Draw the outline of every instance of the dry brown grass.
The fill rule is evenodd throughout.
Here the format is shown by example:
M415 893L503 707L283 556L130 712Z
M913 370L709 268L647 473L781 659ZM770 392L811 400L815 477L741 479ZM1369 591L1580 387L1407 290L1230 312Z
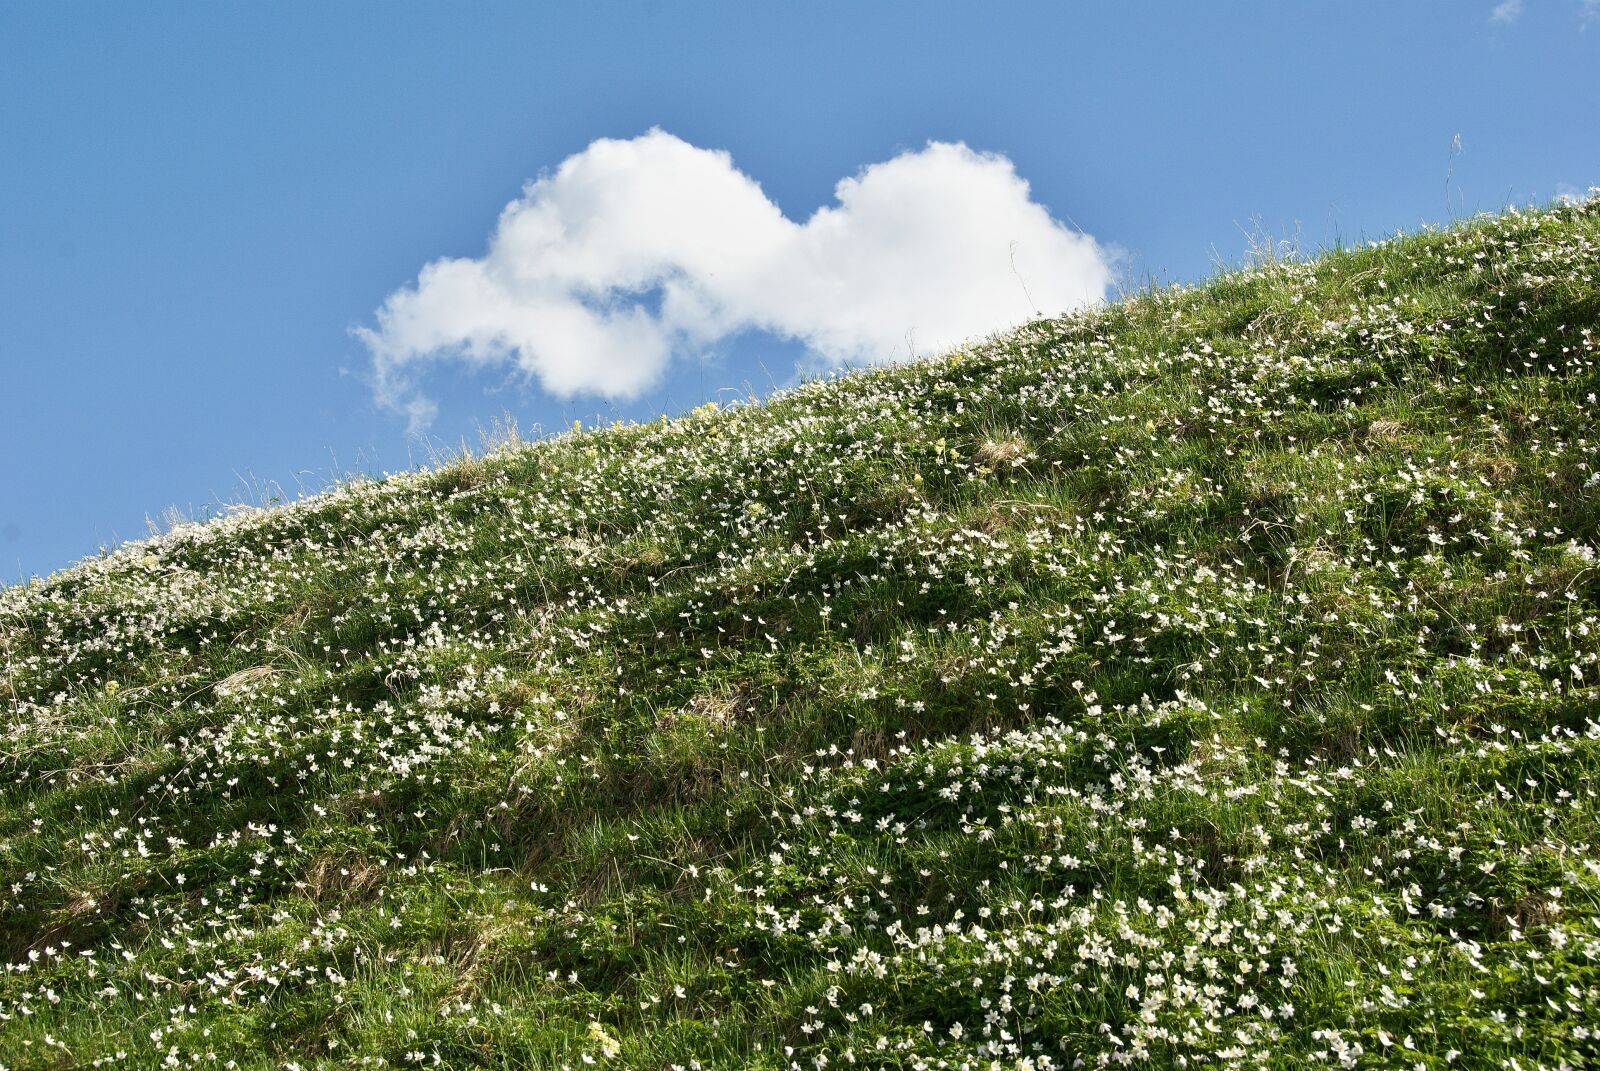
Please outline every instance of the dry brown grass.
M217 682L213 689L218 696L225 697L236 695L250 690L251 686L259 682L270 679L278 675L280 671L275 665L265 664L240 670Z
M297 884L310 898L319 903L346 903L362 898L382 881L383 867L365 858L322 855L313 861L301 882Z
M990 436L980 443L975 454L976 460L981 464L993 469L999 470L1017 467L1030 452L1029 444L1020 434Z
M1402 440L1407 429L1405 424L1399 421L1386 419L1380 419L1372 422L1365 431L1365 438L1374 442L1396 442Z

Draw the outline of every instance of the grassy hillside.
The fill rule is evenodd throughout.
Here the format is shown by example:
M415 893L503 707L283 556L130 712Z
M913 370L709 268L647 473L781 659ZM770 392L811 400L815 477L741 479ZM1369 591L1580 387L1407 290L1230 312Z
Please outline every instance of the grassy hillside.
M1600 1059L1600 200L1253 269L1026 329L950 357L813 384L762 404L578 433L176 531L0 595L0 1066L639 1068L1581 1067Z

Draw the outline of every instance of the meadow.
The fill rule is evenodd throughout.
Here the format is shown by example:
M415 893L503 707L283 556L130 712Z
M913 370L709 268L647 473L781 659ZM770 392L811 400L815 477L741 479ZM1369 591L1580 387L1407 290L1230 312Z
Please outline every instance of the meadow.
M1247 267L1024 328L937 358L828 378L753 404L710 405L673 419L568 432L165 532L0 595L0 1068L822 1068L1580 1068L1600 1062L1600 198Z

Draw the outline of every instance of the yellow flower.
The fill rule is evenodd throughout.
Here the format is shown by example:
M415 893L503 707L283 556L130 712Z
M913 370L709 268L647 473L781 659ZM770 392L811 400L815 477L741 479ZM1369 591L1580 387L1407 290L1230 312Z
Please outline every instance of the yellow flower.
M599 1046L603 1055L608 1058L613 1058L621 1053L621 1045L619 1041L608 1033L602 1024L597 1021L591 1021L588 1025L588 1037Z

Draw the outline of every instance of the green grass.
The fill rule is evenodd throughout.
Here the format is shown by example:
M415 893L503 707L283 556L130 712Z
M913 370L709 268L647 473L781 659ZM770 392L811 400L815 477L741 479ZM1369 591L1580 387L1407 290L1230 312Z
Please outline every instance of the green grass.
M940 359L833 378L754 404L557 437L174 531L0 595L0 1066L581 1068L1578 1067L1600 1064L1600 208L1593 200L1261 267L1026 328Z

